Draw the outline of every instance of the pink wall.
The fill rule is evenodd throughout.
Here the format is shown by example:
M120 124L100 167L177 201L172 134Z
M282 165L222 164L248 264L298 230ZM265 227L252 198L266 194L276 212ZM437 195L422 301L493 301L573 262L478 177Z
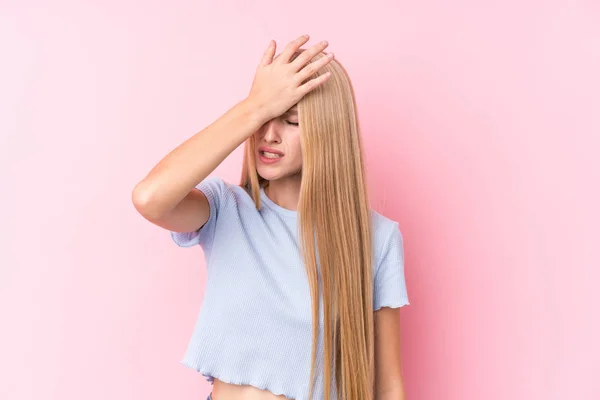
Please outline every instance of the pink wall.
M2 1L0 8L0 178L2 182L2 236L0 258L0 400L203 399L210 389L201 376L179 364L199 310L205 276L200 249L178 249L166 232L142 219L131 205L131 189L165 153L208 124L247 94L257 62L271 37L282 46L300 34L310 33L309 45L324 38L349 71L355 85L366 146L374 208L399 221L405 238L406 275L411 305L402 311L403 365L409 400L599 399L600 326L596 286L600 278L598 248L600 162L598 158L600 127L600 7L596 1L441 1L298 2L241 1L137 1ZM241 147L215 172L233 182L240 172Z

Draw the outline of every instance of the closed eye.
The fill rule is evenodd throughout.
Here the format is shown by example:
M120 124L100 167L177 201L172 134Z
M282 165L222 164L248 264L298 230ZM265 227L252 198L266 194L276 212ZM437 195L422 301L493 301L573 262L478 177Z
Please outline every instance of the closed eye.
M299 123L295 123L287 120L285 122L288 124L295 126L299 126Z

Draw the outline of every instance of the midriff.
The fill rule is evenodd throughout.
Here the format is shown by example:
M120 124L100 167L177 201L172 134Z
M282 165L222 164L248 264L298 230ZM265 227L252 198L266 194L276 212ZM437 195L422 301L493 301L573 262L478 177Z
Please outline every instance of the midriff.
M228 383L214 378L212 396L214 400L291 400L283 395L276 395L269 391L249 385L241 385Z

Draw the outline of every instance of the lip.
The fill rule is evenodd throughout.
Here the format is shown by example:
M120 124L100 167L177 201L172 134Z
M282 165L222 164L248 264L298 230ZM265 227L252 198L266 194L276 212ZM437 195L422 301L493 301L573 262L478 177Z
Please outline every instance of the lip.
M285 154L280 151L266 146L260 146L258 149L259 152L264 151L265 151L281 155L283 156Z
M278 158L268 158L262 155L262 154L259 150L258 154L258 158L262 164L273 164L279 162L285 156L282 156Z

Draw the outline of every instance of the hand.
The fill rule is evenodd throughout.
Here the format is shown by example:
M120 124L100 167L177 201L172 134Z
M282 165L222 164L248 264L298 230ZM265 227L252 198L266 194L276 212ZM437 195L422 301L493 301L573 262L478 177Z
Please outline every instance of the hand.
M270 120L284 113L301 99L306 94L329 79L330 74L325 74L301 84L321 68L333 59L333 52L304 67L313 57L327 47L328 43L319 43L304 51L290 63L290 58L297 49L308 41L308 37L302 36L287 44L283 52L273 60L276 49L276 43L272 40L262 58L255 75L250 92L246 100L260 109L265 122Z

